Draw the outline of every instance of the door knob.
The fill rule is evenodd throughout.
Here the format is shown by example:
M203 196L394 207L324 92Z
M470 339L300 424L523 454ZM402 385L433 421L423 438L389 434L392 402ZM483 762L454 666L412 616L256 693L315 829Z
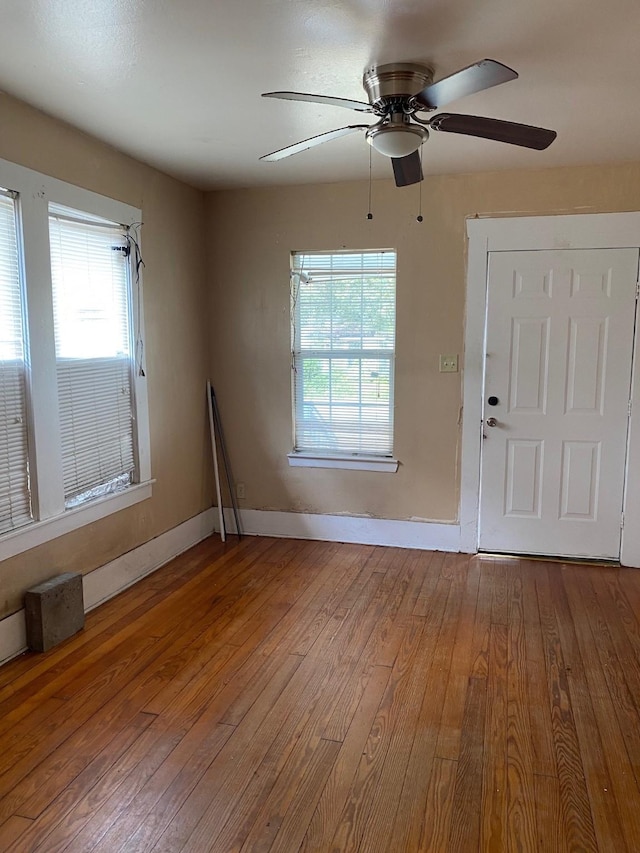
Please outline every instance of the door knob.
M489 427L496 427L498 423L497 419L494 417L489 417L486 421L486 425Z

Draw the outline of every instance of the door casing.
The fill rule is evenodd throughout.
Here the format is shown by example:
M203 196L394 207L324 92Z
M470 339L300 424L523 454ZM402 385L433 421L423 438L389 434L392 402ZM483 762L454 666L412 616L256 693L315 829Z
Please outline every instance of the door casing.
M467 220L468 258L464 364L460 520L460 550L472 553L477 552L480 477L481 429L484 364L484 345L488 258L490 251L574 249L640 247L640 212L474 219ZM621 561L623 565L640 567L640 435L640 374L634 362L632 377L631 410L628 438L626 484L624 498L625 525L622 532ZM633 352L637 351L638 321L637 317Z

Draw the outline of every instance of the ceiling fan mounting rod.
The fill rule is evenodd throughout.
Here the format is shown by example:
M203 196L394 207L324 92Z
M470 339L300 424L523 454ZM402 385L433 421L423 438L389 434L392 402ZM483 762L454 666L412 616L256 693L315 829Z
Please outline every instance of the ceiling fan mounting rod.
M405 116L409 117L414 115L415 108L410 105L406 97L402 96L396 96L394 97L387 97L381 98L373 108L374 114L382 118L386 118L395 115Z
M403 129L410 124L410 116L398 105L396 105L386 113L379 124L387 126L393 126L398 129Z

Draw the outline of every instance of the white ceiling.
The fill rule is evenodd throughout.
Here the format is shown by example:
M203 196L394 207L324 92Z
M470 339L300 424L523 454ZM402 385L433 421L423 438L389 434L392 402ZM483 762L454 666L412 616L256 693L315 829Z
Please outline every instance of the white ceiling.
M487 56L517 69L521 78L445 106L447 111L477 114L557 129L559 138L544 153L446 133L433 133L423 152L425 173L437 173L611 162L640 159L640 52L640 2L632 0L268 0L3 0L0 10L0 89L76 126L161 169L204 189L364 179L369 173L369 149L361 133L345 137L278 162L259 162L259 156L307 137L349 124L367 123L370 117L338 107L261 99L262 91L293 90L367 100L360 83L364 67L373 62L423 61L434 66L436 79ZM390 162L374 151L373 177L390 177Z

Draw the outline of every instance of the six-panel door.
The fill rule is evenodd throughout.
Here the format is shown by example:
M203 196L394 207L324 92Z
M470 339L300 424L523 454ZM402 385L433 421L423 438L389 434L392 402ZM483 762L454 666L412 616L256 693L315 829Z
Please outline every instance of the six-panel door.
M638 259L638 249L575 250L503 252L491 253L489 259L479 545L481 550L618 559L620 551L620 529L623 498ZM487 404L490 397L497 398L495 405Z

